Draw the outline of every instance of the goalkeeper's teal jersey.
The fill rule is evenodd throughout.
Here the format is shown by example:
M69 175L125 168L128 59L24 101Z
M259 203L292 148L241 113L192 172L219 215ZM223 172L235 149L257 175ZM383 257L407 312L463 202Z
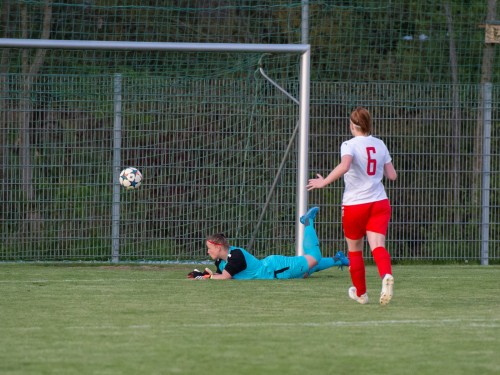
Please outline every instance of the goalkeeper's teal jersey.
M215 263L217 269L217 273L221 273L224 269L235 279L283 279L302 278L308 274L309 269L308 262L305 256L294 256L272 255L260 260L242 248L231 246L228 252L228 256L227 260L218 259ZM314 257L319 262L321 259L321 253L319 247L319 241L311 218L309 225L306 225L304 233L303 246L304 253Z
M227 261L223 260L216 261L217 271L221 273L224 269L235 279L280 279L303 278L308 271L308 264L305 256L294 256L272 255L260 260L244 249L233 246L229 248L229 253Z

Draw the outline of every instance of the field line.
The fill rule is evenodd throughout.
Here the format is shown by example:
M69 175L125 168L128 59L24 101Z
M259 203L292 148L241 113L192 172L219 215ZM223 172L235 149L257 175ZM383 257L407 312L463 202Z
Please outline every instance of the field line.
M61 328L68 330L142 330L152 330L178 328L216 329L223 328L252 328L293 327L365 327L405 325L409 326L436 327L448 326L475 327L500 328L500 319L422 319L406 319L404 320L380 320L358 321L340 321L318 322L298 322L294 323L272 322L256 322L234 323L210 323L188 324L179 323L163 324L158 326L146 324L127 325L125 326L105 324L99 325L73 325ZM35 326L24 326L20 327L4 327L4 329L15 331L37 331L42 330L47 327Z

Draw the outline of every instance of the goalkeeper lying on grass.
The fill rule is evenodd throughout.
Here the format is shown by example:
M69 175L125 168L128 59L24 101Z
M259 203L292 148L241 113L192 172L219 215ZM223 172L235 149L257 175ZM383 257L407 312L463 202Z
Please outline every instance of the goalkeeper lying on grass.
M221 234L212 235L207 238L206 243L210 257L215 260L216 272L214 273L208 268L203 272L196 270L188 274L188 278L199 279L288 279L309 277L312 273L336 266L342 267L349 265L349 261L340 250L333 258L322 258L317 235L314 226L314 220L319 209L318 207L312 207L305 215L300 218L300 222L305 226L303 245L304 255L300 256L294 256L272 255L260 260L241 247L230 246L226 238Z

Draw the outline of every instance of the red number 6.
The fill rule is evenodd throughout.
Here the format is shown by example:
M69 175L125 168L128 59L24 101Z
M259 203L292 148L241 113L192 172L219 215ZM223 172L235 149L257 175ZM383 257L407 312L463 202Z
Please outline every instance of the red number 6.
M376 159L372 158L372 154L374 154L377 152L376 151L375 147L366 147L367 157L368 161L367 166L367 173L370 177L371 176L375 175L376 171Z

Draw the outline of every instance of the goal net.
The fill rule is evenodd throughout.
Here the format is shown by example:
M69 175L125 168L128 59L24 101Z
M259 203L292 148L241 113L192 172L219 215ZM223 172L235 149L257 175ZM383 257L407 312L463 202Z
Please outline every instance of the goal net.
M0 258L6 260L93 260L150 261L206 259L205 235L222 232L237 245L250 247L258 257L274 253L294 255L297 207L298 129L300 110L297 100L300 95L300 52L265 52L155 51L169 68L156 73L142 71L136 65L129 71L110 66L105 74L95 72L96 67L89 63L87 71L59 74L56 69L51 73L31 77L31 91L23 91L29 76L18 74L8 75L10 107L3 115L6 122L6 151L3 156L9 171L2 188L6 203L2 209L3 246ZM91 62L92 54L109 54L121 62L132 53L136 63L151 57L151 51L67 50L58 45L62 52L79 60L84 52ZM118 172L129 165L138 168L145 177L139 190L127 191L118 187ZM196 62L202 55L204 68L198 72Z

